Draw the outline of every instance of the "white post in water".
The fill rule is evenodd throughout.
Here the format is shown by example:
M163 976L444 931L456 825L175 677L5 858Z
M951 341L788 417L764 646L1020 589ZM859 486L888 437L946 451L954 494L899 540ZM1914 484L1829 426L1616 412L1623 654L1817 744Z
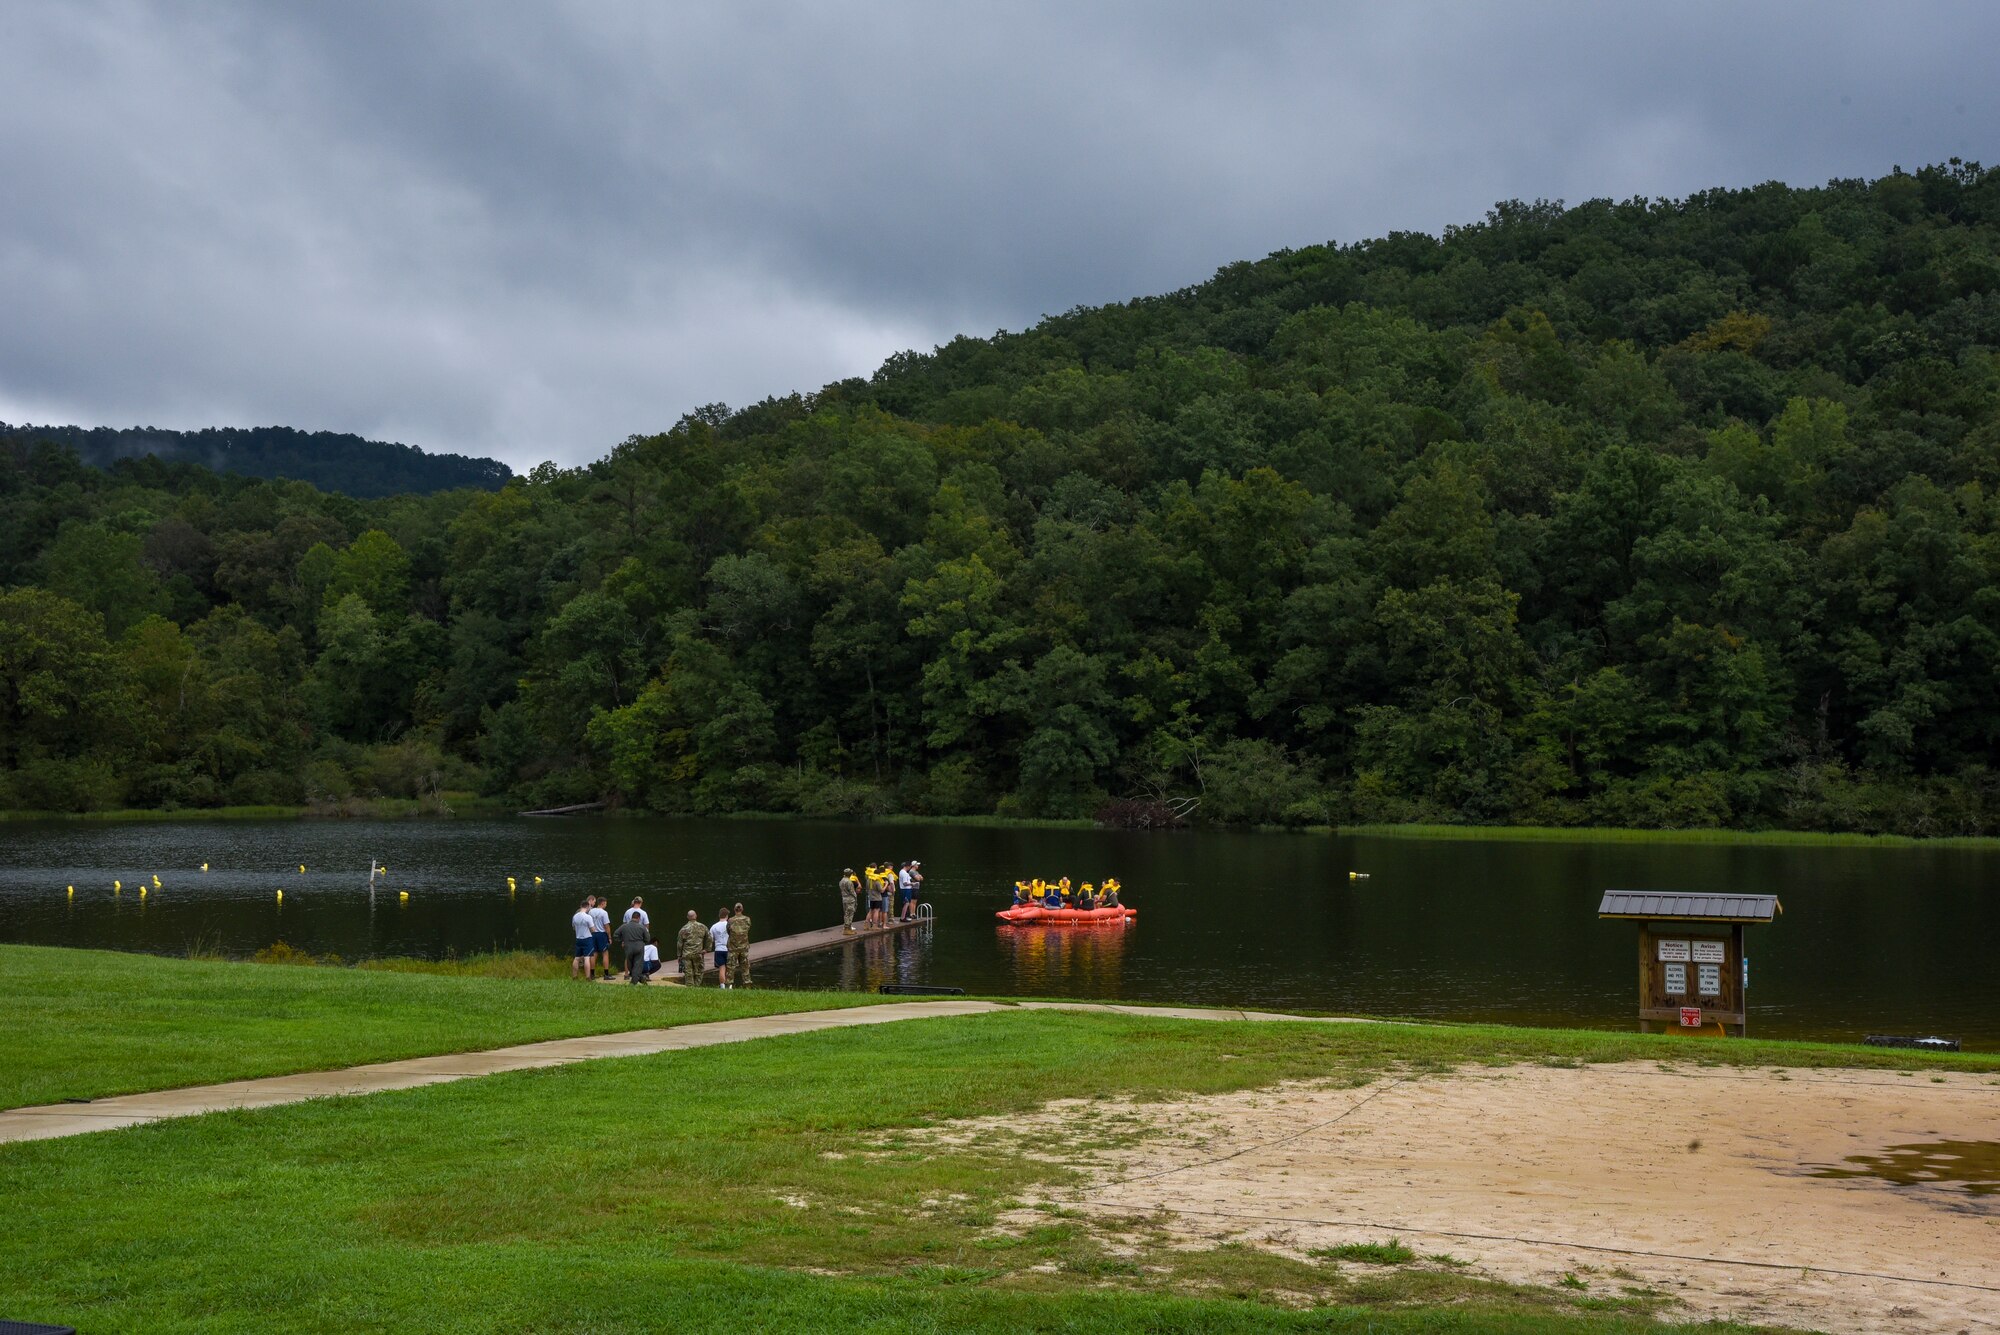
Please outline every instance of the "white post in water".
M371 858L371 863L368 881L371 903L373 903L376 887L376 879L384 870L377 860Z

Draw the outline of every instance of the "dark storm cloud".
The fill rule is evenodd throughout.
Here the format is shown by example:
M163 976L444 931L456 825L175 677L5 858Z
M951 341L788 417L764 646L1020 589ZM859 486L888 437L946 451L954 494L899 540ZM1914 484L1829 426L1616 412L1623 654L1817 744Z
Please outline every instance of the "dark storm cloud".
M1201 280L1218 265L1286 246L1472 221L1497 198L1659 195L1776 178L1804 184L1993 151L2000 99L1989 70L2000 10L1970 6L730 5L134 5L55 2L0 7L0 417L173 426L270 423L348 430L510 459L581 461L708 400L745 401L870 371L890 351Z

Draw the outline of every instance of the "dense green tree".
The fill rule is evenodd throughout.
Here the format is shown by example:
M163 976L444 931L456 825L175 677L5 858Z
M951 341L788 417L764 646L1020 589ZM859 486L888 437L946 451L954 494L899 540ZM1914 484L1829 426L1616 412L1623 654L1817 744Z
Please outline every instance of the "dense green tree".
M1185 289L891 357L875 374L733 410L710 403L582 468L471 476L454 492L413 471L402 495L243 475L241 446L294 462L318 439L332 461L360 459L345 442L290 433L203 434L221 471L177 456L83 463L109 436L0 432L1 679L0 805L67 807L321 801L477 787L535 805L603 798L659 810L1089 814L1105 805L1249 824L1371 819L1786 825L1931 833L2000 827L2000 173L1957 162L1869 181L1709 191L1678 200L1503 203L1468 227L1283 251Z

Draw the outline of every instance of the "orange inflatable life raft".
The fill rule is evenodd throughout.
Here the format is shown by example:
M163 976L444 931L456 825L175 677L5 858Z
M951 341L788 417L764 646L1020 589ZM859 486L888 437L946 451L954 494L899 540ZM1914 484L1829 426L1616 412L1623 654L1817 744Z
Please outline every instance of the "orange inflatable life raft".
M1003 922L1022 924L1078 924L1121 923L1136 918L1138 910L1126 907L1083 910L1069 908L1049 909L1030 904L1016 906L996 912L996 917Z

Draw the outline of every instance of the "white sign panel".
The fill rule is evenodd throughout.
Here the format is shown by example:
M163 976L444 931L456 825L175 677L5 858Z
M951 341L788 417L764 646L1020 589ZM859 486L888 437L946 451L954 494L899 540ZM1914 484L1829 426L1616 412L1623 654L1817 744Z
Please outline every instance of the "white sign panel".
M1664 990L1669 995L1685 995L1687 991L1686 964L1670 963L1664 966L1665 979Z
M1661 939L1657 942L1658 950L1658 960L1662 962L1673 961L1687 962L1690 958L1690 942L1684 939L1678 940Z
M1692 960L1697 963L1721 964L1725 958L1725 943L1720 939L1697 939L1692 942Z
M1720 996L1720 964L1697 964L1697 979L1698 993L1703 997Z

